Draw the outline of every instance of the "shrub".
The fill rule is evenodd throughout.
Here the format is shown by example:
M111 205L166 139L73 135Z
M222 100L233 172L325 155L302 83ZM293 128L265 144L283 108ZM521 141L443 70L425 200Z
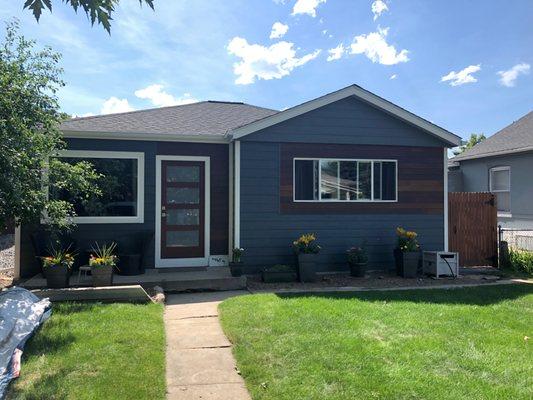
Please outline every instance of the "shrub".
M533 252L531 251L515 249L509 249L509 268L515 271L519 272L523 272L529 274L533 274Z
M242 254L244 253L244 249L242 248L237 248L237 247L233 249L233 262L238 263L241 261Z
M43 267L48 268L61 266L65 266L69 269L71 268L74 262L75 256L70 250L70 246L65 249L61 248L57 249L52 247L49 251L49 256L42 257Z
M301 235L298 239L293 242L293 247L297 255L298 254L318 254L321 248L317 243L315 234L310 233Z
M347 251L348 255L348 262L351 264L363 264L368 262L368 255L365 247L363 246L355 246L353 247L352 247Z
M398 248L403 251L410 252L417 251L420 247L416 239L418 235L413 231L407 231L401 227L398 227L396 230L398 241Z
M97 243L95 243L95 247L93 249L94 254L91 254L89 260L89 264L91 267L112 266L116 266L117 257L114 253L117 245L114 242L110 244L105 244L101 246Z

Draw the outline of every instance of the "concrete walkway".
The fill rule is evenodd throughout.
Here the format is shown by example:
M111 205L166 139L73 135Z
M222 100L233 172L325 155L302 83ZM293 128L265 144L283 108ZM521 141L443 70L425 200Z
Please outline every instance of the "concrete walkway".
M166 365L167 399L178 400L184 399L191 400L251 400L242 378L237 372L235 361L231 351L231 344L225 336L219 323L218 316L218 306L223 300L236 295L249 294L245 291L233 291L231 292L216 292L181 294L168 295L164 315L166 338Z

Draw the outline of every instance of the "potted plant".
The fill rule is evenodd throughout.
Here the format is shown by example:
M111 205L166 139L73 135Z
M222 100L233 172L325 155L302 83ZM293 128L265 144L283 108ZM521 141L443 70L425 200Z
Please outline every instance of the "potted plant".
M297 276L296 272L292 266L278 264L273 266L264 268L262 272L262 278L263 282L267 283L286 282L292 282L296 280Z
M293 248L298 258L298 275L301 282L312 282L316 281L316 262L317 256L321 248L316 241L316 235L309 233L301 236L293 242Z
M67 249L59 248L60 249L52 248L49 256L42 257L43 263L43 270L44 270L48 288L63 288L69 286L70 271L74 262L75 255L70 251L70 247L66 248Z
M416 239L417 237L417 233L413 231L408 231L399 226L396 230L398 245L394 252L397 273L405 278L414 278L417 276L420 259L420 247Z
M241 260L242 254L244 253L244 249L242 248L234 248L232 254L233 252L233 261L229 263L231 275L234 277L238 277L242 276L243 272L243 263Z
M116 268L117 259L118 259L114 252L116 248L116 243L113 243L100 246L97 242L93 248L94 254L91 254L89 260L89 265L91 268L91 273L94 287L103 286L111 286L113 281L113 269Z
M364 277L366 270L368 261L368 257L366 249L363 245L358 247L352 247L347 251L348 257L348 263L350 268L350 272L351 276L358 277Z

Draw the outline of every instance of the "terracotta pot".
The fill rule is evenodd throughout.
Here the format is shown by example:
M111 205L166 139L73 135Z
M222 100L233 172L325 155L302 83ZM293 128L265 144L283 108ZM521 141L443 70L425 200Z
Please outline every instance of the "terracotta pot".
M94 287L105 286L112 286L113 282L113 266L109 265L105 265L101 266L91 266L91 272L93 284Z
M317 280L316 267L316 262L318 254L309 254L299 253L298 256L298 274L300 282L314 282Z

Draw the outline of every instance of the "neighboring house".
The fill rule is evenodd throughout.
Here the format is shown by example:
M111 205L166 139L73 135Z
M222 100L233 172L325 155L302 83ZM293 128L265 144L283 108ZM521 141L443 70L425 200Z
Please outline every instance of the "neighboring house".
M88 248L93 241L126 240L142 230L156 232L145 261L148 268L201 267L228 262L232 247L243 247L246 272L253 273L268 265L295 263L291 243L302 233L314 232L322 246L319 265L322 271L346 270L346 250L351 246L366 243L372 268L392 268L396 226L402 226L417 231L422 248L441 251L447 247L447 149L460 143L459 137L357 86L353 85L281 112L240 103L207 101L186 105L74 119L64 122L61 127L68 145L63 157L88 160L107 177L99 202L75 205L78 213L75 235L79 249ZM29 240L30 227L22 227L19 241L22 277L39 271Z
M484 192L489 191L495 193L497 199L498 221L503 227L521 229L533 229L533 111L532 111L475 146L450 160L449 183L449 191Z

